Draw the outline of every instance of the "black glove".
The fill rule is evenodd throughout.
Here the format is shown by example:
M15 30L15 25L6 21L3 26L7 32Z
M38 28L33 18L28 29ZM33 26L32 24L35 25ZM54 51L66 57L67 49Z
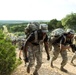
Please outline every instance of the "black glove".
M29 61L27 56L25 59L25 62L28 62Z
M50 60L50 56L48 54L47 56L47 60Z

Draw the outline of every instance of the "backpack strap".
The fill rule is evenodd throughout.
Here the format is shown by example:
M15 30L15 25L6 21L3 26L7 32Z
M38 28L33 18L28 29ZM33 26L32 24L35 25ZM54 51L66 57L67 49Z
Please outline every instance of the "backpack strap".
M63 36L65 40L64 39L64 44L66 42L66 38L67 37Z
M35 38L34 42L38 42L38 34L36 30L34 33L35 34Z
M64 40L64 44L66 41L66 36L63 35ZM63 40L60 40L60 44L62 41Z

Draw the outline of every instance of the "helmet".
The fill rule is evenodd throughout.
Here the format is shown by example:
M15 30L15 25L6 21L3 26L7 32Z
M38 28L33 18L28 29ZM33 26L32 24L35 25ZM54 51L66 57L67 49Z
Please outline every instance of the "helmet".
M42 32L46 32L44 33L48 32L48 25L46 24L40 24L40 30L41 28Z
M71 34L75 34L75 31L72 29L67 29L67 31L66 32Z

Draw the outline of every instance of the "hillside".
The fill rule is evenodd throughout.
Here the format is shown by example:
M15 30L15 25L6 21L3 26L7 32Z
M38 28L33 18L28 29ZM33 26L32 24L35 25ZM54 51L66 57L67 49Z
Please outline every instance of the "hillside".
M73 53L72 52L68 52L68 61L66 66L65 67L68 71L68 73L63 73L65 72L60 71L60 64L62 59L60 55L59 55L58 59L54 62L54 68L51 68L50 65L50 61L47 61L46 59L46 55L45 51L41 52L43 53L43 62L42 66L39 71L39 75L76 75L76 67L71 65L70 63L71 57L72 59ZM32 75L32 73L34 70L34 68L31 69L31 73L29 74L26 72L26 67L23 60L21 61L23 62L11 75ZM18 56L19 50L15 51L17 52L17 58ZM52 52L50 52L50 56L52 56ZM76 65L76 60L74 62ZM51 60L51 59L50 58L50 60Z

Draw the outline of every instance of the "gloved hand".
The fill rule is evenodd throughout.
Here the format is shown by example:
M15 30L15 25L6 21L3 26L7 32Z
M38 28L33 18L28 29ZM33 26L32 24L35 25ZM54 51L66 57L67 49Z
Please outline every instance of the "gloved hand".
M47 56L47 60L50 60L50 56L48 54Z
M26 57L25 60L25 62L28 62L28 57Z

